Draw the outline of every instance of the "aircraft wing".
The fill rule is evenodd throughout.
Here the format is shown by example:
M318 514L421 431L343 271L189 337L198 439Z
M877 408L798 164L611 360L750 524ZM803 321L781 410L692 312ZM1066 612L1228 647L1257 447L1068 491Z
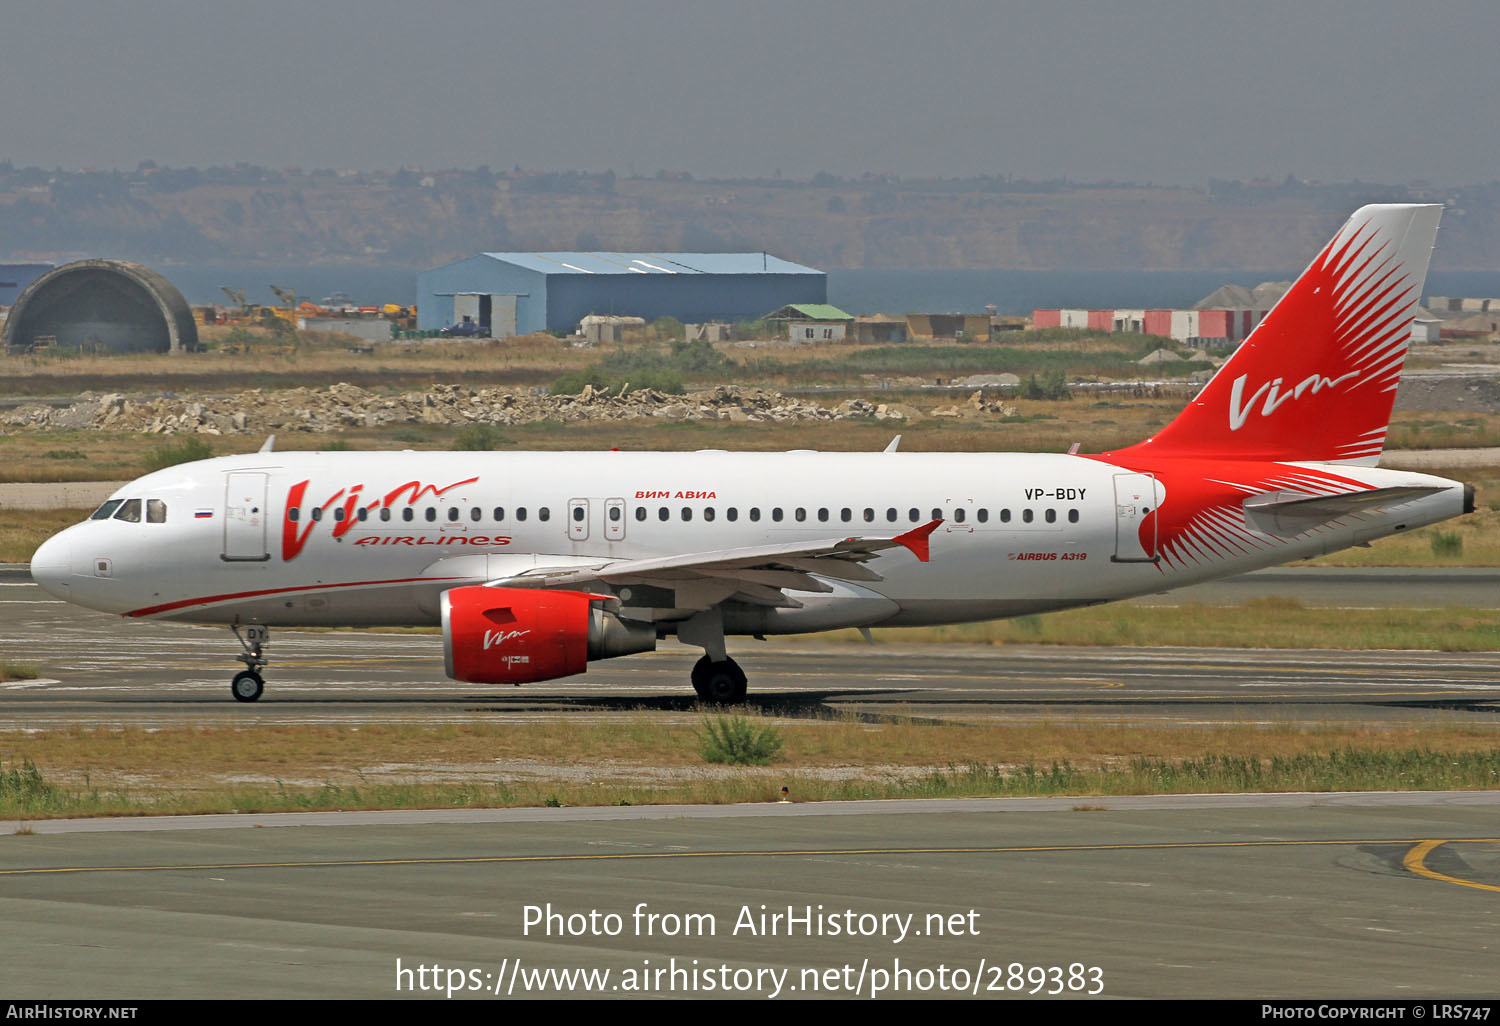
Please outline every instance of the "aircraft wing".
M1395 506L1445 490L1437 487L1417 486L1404 486L1372 489L1358 492L1321 496L1300 496L1282 499L1280 493L1270 496L1257 496L1245 499L1244 508L1248 514L1272 519L1278 530L1299 533L1340 517L1379 508Z
M763 605L792 606L799 604L783 594L783 589L826 593L833 589L819 577L855 582L874 582L883 578L862 564L884 550L904 547L925 563L929 557L928 537L943 522L939 518L903 534L892 536L861 536L707 551L656 558L603 561L596 564L533 568L513 576L488 582L488 586L518 588L576 587L599 581L612 586L652 586L671 589L677 597L672 606L683 609L706 608L731 597Z

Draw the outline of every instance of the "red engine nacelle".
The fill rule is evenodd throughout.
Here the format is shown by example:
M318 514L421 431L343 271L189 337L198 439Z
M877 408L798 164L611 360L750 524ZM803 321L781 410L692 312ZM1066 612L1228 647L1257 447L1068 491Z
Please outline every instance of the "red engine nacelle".
M651 624L627 624L597 605L609 597L588 593L474 586L453 589L443 594L441 604L446 671L450 678L470 683L528 683L583 673L589 660L655 649L656 633Z

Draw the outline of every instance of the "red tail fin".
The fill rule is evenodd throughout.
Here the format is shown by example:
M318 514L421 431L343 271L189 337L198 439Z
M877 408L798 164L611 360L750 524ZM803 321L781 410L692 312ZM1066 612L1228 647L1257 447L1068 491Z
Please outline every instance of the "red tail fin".
M1442 206L1389 204L1361 207L1188 407L1155 437L1126 451L1139 455L1341 462L1374 465L1380 457L1410 336L1412 318L1423 287Z

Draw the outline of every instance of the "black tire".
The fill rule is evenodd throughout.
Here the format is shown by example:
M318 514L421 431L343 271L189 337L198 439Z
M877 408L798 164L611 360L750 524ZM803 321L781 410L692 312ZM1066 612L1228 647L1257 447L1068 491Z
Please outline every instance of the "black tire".
M262 695L264 683L260 675L250 670L239 672L233 679L231 685L231 692L236 701L247 702L254 702Z
M705 704L726 705L738 705L746 702L747 690L747 676L733 659L715 662L705 655L695 664L691 676L693 686L700 700Z

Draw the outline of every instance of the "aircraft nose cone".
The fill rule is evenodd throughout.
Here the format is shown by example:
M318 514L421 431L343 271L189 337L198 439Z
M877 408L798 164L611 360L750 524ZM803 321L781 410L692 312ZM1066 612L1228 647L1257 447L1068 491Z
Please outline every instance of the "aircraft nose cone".
M70 544L60 536L55 536L43 543L36 551L31 560L30 571L35 582L50 595L65 600L71 599L69 583L71 575Z

